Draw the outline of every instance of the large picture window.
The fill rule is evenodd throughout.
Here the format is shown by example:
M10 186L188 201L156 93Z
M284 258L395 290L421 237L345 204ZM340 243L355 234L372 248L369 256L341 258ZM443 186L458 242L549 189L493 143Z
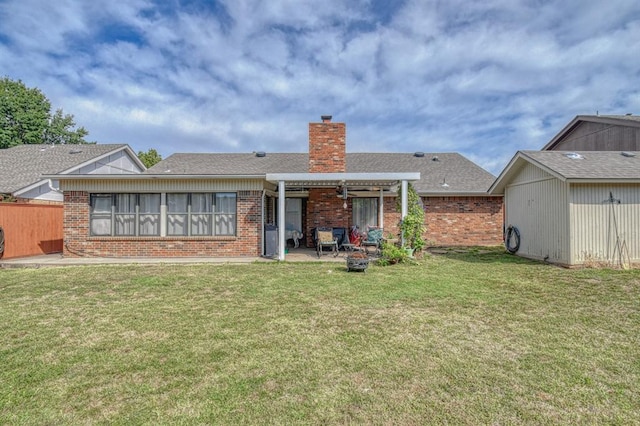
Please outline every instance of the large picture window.
M352 198L353 221L353 225L358 226L361 230L365 230L369 226L378 226L378 198Z
M183 193L167 194L167 235L203 236L212 235L236 235L236 193L193 193L189 194Z
M118 193L120 194L90 194L90 235L95 236L210 236L214 235L229 236L236 235L237 209L237 198L235 193L166 193L166 226L161 224L161 194L154 193L148 194Z
M108 236L112 235L121 236L155 236L160 235L160 194L92 194L90 198L90 234L96 236Z

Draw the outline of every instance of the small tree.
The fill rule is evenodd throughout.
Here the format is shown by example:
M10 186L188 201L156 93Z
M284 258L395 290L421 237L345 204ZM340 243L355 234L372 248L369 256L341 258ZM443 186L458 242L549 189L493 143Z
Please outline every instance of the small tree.
M413 187L409 182L407 194L408 208L407 214L404 219L400 221L400 228L405 247L412 249L417 252L423 249L426 243L423 237L426 227L424 223L425 218L423 206L421 199ZM399 191L396 206L398 210L401 210L402 191Z
M161 156L155 149L151 148L147 152L139 151L137 155L143 164L148 168L149 168L156 164L162 160Z
M51 103L39 89L26 87L22 80L14 81L5 76L0 81L0 148L8 148L23 144L73 144L88 143L83 139L89 132L82 127L76 129L73 115L63 113L62 109L58 109L55 113L51 114Z

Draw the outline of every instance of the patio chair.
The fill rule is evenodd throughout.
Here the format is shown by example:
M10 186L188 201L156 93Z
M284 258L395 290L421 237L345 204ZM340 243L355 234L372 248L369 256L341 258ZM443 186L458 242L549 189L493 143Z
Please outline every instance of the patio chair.
M383 229L381 228L372 227L367 230L365 238L361 242L361 246L364 247L366 254L371 254L369 250L370 246L374 248L374 254L379 255L381 248L381 243L383 236Z
M338 254L338 241L334 237L332 228L318 227L320 228L316 228L316 233L315 237L317 254L318 258L320 258L322 254L324 248L326 247L331 249L335 258Z

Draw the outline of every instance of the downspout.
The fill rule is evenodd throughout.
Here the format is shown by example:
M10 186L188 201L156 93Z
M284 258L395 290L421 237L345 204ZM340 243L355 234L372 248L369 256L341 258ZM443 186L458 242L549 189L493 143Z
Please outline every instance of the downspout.
M50 178L48 181L48 185L49 189L55 192L59 193L63 193L63 191L58 188L53 187L52 181Z

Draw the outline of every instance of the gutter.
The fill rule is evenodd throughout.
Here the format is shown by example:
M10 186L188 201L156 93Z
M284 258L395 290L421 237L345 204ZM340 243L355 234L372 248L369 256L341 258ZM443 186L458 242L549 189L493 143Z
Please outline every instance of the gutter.
M164 174L145 174L109 174L69 175L43 175L44 178L53 179L61 181L94 180L175 180L196 180L219 179L227 180L242 179L265 179L265 175L206 175Z

